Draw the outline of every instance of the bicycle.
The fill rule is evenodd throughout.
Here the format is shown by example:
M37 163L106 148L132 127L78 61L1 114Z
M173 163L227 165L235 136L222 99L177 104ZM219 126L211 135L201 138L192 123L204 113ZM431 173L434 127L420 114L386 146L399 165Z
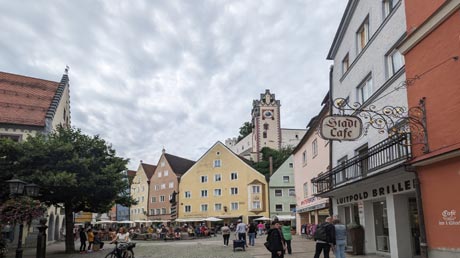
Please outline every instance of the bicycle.
M134 258L134 254L133 249L136 245L136 243L128 242L130 243L119 243L121 244L115 243L116 247L109 253L104 257L107 258Z

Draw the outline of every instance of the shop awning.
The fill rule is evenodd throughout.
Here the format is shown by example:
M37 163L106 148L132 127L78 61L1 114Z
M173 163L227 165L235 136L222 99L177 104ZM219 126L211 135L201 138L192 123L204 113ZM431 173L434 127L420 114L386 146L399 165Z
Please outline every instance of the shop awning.
M276 219L280 221L287 221L294 220L295 218L295 216L289 215L278 215L274 216L274 219Z

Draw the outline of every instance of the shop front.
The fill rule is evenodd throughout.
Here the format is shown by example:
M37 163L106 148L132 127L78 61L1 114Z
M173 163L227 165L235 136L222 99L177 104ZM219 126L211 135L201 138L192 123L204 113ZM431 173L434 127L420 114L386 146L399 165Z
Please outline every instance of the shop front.
M298 234L305 234L308 232L305 232L306 225L318 224L324 222L329 215L329 205L328 198L315 197L311 197L306 199L302 202L303 206L299 206L301 207L296 210L296 224L301 226L296 228Z
M355 227L360 224L364 229L364 247L365 253L373 253L390 256L396 258L417 257L420 253L418 215L416 203L415 186L414 177L412 173L405 172L402 167L388 173L380 174L361 181L353 182L336 189L329 193L332 197L334 215L338 217L342 223L349 227ZM347 239L347 244L351 249L351 235Z

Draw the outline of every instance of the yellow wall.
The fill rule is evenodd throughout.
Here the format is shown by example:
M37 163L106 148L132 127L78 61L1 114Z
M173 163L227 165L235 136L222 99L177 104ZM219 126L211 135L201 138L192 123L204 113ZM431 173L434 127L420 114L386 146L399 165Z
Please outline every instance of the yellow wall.
M214 217L229 218L231 217L236 218L242 215L244 223L248 221L250 217L268 216L268 185L264 176L245 163L220 142L217 142L201 159L182 176L179 186L179 197L178 214L180 219ZM252 206L252 201L260 200L260 208L255 210ZM260 193L252 193L252 185L260 187ZM231 191L232 186L238 188L238 195L232 195ZM231 180L231 172L236 172L239 177L235 180ZM214 160L220 160L222 167L214 167ZM201 211L201 204L208 204L208 211ZM221 196L215 196L214 189L221 189ZM221 174L221 181L215 182L215 174ZM201 197L201 190L207 190L207 197ZM238 203L238 210L232 210L232 203ZM207 182L201 183L201 176L207 176ZM215 204L221 204L222 208L220 211L215 209ZM187 205L191 206L191 212L184 212ZM186 192L192 193L190 198L185 197ZM227 212L223 207L227 207Z
M135 205L130 206L130 220L134 221L135 220L146 220L147 218L146 213L147 215L148 201L148 190L149 186L147 181L148 181L147 177L143 169L142 164L140 164L135 176L133 179L131 186L131 197L139 202Z

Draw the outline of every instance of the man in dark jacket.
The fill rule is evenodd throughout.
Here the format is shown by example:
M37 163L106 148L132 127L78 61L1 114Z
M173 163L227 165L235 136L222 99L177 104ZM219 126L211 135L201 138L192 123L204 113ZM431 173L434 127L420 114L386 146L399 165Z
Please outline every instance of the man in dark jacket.
M324 258L329 258L329 254L331 247L335 246L336 242L335 237L335 228L333 224L331 223L332 219L331 217L327 217L325 222L319 225L317 229L317 233L319 229L319 227L323 227L325 230L325 239L319 239L317 234L315 232L315 237L316 245L314 258L319 258L322 250L324 254Z
M270 256L273 258L284 258L285 242L283 236L280 229L281 227L280 222L276 220L272 222L272 228L268 231L267 236L267 240L269 243L269 248L272 255Z

